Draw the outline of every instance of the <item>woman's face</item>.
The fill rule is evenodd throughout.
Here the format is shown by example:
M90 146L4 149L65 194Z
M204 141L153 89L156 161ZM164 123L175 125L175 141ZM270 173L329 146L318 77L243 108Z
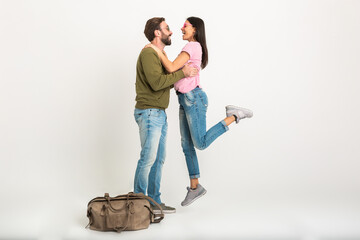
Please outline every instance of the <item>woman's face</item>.
M183 40L194 41L195 41L194 35L196 30L195 29L191 24L190 22L186 20L182 28L181 29L181 30L183 34Z

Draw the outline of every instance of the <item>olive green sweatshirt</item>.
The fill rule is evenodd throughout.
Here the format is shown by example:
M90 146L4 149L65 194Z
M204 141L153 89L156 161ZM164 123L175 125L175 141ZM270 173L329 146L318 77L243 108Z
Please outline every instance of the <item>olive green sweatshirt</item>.
M175 82L185 77L183 71L180 70L174 73L168 74L165 69L162 65L158 55L154 49L150 48L143 49L138 58L136 70L136 103L135 108L142 109L154 108L161 109L166 109L169 104L170 90Z

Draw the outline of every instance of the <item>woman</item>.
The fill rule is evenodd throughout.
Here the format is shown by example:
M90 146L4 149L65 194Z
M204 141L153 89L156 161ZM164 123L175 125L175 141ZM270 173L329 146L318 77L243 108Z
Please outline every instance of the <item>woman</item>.
M253 117L250 110L230 105L226 107L226 118L206 131L206 114L208 103L207 94L201 89L199 74L194 77L183 78L174 84L180 106L179 113L180 122L181 142L182 148L185 155L188 170L190 178L190 187L187 187L187 195L181 205L186 206L205 194L206 190L199 183L200 172L195 148L202 150L206 148L217 138L228 130L228 126L234 122L238 123L240 119ZM188 17L181 29L183 36L183 40L189 41L175 60L172 63L163 52L155 46L150 44L145 47L152 47L158 54L163 65L168 72L172 73L183 67L187 62L200 70L206 68L208 61L208 52L206 44L205 29L204 23L202 19L195 17Z

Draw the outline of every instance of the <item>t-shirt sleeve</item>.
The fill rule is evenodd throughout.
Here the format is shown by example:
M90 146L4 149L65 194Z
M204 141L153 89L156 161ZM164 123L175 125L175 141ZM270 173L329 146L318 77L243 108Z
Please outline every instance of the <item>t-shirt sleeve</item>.
M182 50L182 51L187 52L190 56L191 59L194 55L194 52L195 46L190 42L186 44Z

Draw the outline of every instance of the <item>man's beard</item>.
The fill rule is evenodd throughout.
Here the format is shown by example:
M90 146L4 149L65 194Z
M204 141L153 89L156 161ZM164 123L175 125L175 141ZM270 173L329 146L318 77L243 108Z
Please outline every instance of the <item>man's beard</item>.
M165 35L165 33L161 39L161 42L166 45L171 45L171 42L170 35Z

